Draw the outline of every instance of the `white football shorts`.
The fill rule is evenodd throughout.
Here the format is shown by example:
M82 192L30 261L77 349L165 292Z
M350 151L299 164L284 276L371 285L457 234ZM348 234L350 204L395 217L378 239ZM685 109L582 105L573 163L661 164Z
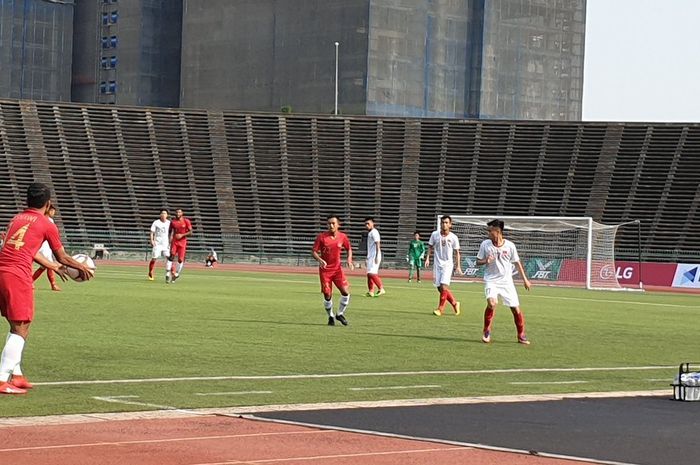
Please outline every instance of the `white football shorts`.
M169 246L167 245L156 244L152 249L152 257L153 259L157 259L163 257L167 258L169 256L170 250Z
M485 295L487 299L495 299L497 302L499 295L503 304L509 307L519 307L519 298L514 283L511 283L505 284L499 284L487 283L485 287Z
M54 262L54 256L52 251L48 243L49 242L43 242L38 252L47 260L51 262Z
M381 263L381 253L379 256L379 263L375 263L375 261L374 257L370 258L367 258L366 262L366 266L367 274L378 274L379 270L379 267Z
M442 285L450 285L454 266L452 263L442 266L434 265L433 269L434 279L434 284L437 288Z

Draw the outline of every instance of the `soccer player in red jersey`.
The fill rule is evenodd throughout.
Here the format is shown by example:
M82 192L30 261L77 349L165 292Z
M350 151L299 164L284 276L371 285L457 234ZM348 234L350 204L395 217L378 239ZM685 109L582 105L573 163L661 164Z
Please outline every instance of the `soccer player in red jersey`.
M27 204L28 208L14 217L7 228L6 239L0 252L0 312L7 320L10 326L10 331L0 358L0 394L23 394L32 386L23 375L20 366L25 343L34 314L34 304L32 270L32 263L35 259L39 264L60 274L64 272L59 264L47 260L37 253L44 239L48 242L58 262L78 270L82 279L87 280L92 277L92 270L83 264L75 260L65 252L56 226L44 215L51 204L49 188L45 184L35 183L29 186L27 192Z
M340 221L336 215L328 215L327 220L328 230L319 234L316 238L312 250L312 255L319 263L319 273L321 289L324 299L324 306L328 316L328 325L335 325L335 320L339 321L342 325L347 326L348 322L344 315L350 302L349 285L341 266L341 250L346 249L348 267L353 271L352 250L348 237L344 233L339 231ZM332 287L333 283L341 294L340 302L337 314L334 318L332 296Z
M170 221L170 255L166 264L167 273L166 274L166 283L174 282L179 276L184 266L187 243L187 237L191 236L192 232L192 226L190 220L185 217L182 209L176 209L176 218ZM175 257L177 257L178 262L176 271L173 274L172 269Z

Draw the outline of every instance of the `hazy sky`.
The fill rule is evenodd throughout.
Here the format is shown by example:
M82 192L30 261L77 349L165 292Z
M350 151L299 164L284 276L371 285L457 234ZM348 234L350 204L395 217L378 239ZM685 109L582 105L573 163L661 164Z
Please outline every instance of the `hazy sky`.
M700 122L700 0L587 0L586 36L583 103L583 119L598 121L669 121Z

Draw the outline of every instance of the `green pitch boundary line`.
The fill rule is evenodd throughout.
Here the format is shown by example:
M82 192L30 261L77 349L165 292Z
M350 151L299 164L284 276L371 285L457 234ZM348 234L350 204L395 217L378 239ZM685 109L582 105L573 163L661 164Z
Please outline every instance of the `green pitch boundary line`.
M136 396L122 396L102 397L98 399L111 403L120 403L143 407L145 411L112 413L93 413L45 416L0 418L0 428L24 426L40 426L74 424L107 421L146 420L182 418L209 415L243 417L257 413L272 412L350 409L365 408L400 407L492 403L508 403L563 400L568 399L600 398L649 397L667 396L671 398L670 390L648 390L646 391L624 391L518 395L414 399L379 401L366 401L265 405L241 407L186 409L181 409L173 406L152 404L138 401Z
M671 366L604 367L558 368L523 368L480 370L447 370L425 371L379 372L338 373L318 374L259 375L204 376L190 377L173 377L130 379L92 380L59 381L47 382L34 382L34 386L98 385L103 384L128 384L202 381L220 381L233 380L237 381L254 380L285 380L308 379L348 378L365 377L410 376L455 375L507 374L518 373L583 372L656 370L678 369L677 365Z

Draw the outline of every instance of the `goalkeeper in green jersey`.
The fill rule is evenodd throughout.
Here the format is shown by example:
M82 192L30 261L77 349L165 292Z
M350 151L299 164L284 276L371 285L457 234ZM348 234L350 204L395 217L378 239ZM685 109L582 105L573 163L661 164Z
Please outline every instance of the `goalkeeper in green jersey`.
M414 269L416 273L417 282L420 282L420 270L423 266L426 249L425 245L421 239L418 230L414 234L414 238L410 243L407 256L407 260L409 264L409 275L408 282L412 281Z

